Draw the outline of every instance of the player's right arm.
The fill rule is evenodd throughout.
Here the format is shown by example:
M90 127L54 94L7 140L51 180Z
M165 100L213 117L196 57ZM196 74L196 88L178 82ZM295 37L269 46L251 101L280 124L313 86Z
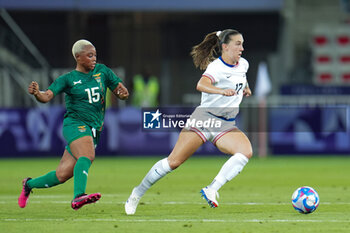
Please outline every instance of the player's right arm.
M50 101L54 96L53 92L50 90L45 91L41 91L39 90L39 86L37 82L33 81L32 81L29 86L28 89L29 94L33 94L37 101L38 101L42 103L46 103Z
M222 89L217 87L213 85L211 80L207 77L206 76L202 76L200 80L198 81L196 89L201 92L203 92L211 94L220 94L226 96L232 96L236 94L236 91L233 89Z

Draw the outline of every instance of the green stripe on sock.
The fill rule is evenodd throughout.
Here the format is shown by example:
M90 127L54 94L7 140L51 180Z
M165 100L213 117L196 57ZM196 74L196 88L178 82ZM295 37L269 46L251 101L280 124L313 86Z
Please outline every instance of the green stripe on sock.
M80 157L77 161L75 166L74 169L74 198L80 195L85 193L87 183L88 173L91 163L90 159L86 157Z

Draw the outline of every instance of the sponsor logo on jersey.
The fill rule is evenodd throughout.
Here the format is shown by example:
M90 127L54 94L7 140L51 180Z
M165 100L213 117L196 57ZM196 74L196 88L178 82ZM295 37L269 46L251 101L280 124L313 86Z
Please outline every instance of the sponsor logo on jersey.
M73 81L73 85L80 84L82 84L82 81L80 80L78 81Z

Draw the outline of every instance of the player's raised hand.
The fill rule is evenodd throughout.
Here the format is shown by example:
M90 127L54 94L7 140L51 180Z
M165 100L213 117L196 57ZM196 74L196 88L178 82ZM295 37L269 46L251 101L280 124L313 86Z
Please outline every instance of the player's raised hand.
M29 94L36 95L39 93L39 84L37 82L33 81L29 84L28 89Z
M118 96L117 97L123 100L128 98L129 94L129 93L126 87L121 83L119 83L115 90L114 89L114 93Z

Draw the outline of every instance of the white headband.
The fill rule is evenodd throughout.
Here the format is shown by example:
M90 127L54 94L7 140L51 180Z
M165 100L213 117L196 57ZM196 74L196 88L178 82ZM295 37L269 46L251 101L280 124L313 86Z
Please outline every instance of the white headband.
M217 31L216 36L219 37L222 32L223 31Z

